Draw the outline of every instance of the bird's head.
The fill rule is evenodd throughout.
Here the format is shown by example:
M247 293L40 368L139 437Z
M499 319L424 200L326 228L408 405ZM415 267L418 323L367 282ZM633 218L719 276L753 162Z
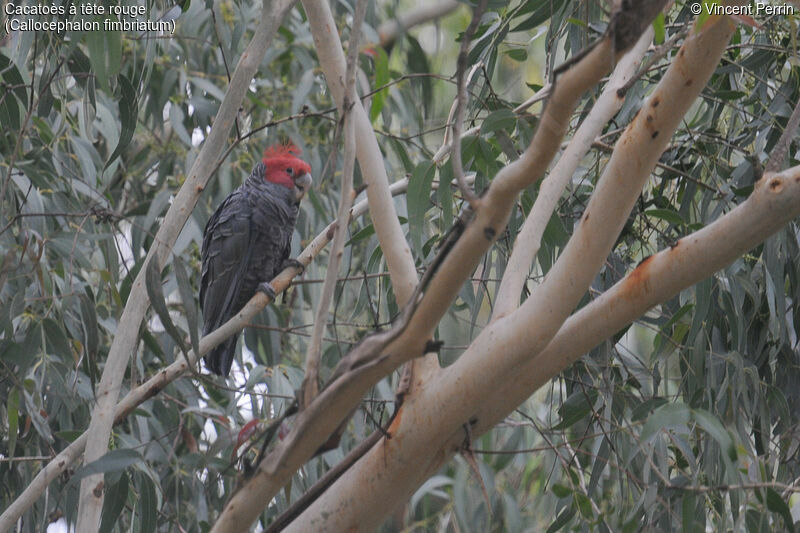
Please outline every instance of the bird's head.
M264 179L273 183L278 184L293 190L295 195L295 199L299 202L304 196L310 187L312 182L310 166L298 157L302 151L294 145L290 143L272 145L265 150L263 160L266 168Z

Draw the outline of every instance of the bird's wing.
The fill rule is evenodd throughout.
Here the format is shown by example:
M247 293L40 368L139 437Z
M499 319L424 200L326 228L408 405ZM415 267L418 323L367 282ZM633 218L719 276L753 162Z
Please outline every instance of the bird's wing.
M291 227L284 237L284 246L282 251L280 260L277 266L278 271L282 270L287 259L290 257L292 245L292 235L295 227Z
M204 320L204 334L207 334L220 326L240 309L234 309L249 264L252 251L253 232L251 226L251 207L244 193L234 193L225 200L209 220L205 231L202 252L202 261L203 265L200 294L200 299Z

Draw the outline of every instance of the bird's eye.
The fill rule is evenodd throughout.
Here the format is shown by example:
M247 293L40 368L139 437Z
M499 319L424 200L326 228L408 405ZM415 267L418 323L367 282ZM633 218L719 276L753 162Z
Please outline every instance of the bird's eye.
M292 176L294 173L294 172L293 168L289 167L290 168L286 168L286 173L290 175L288 176Z

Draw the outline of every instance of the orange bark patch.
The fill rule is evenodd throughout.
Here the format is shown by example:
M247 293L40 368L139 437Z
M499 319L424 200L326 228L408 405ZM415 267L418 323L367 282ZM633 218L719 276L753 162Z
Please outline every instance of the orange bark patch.
M654 256L651 255L644 259L627 277L622 287L622 298L634 298L638 293L649 291L649 279L650 281L649 264Z
M403 408L404 407L400 406L397 411L392 422L388 428L387 427L387 432L390 437L394 437L395 434L403 415Z

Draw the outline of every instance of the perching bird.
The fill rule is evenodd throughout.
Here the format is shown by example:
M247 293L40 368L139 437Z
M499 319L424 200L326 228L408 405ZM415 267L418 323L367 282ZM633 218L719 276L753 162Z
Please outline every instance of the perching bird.
M203 335L212 332L241 310L258 289L274 298L275 292L269 282L286 266L297 262L289 259L292 235L297 217L299 204L312 182L309 165L297 157L302 152L292 144L271 146L265 150L263 159L254 169L246 181L226 198L211 217L205 228L201 254L202 260L202 276L200 290L200 302L204 320ZM227 376L231 370L238 334L228 339L204 356L207 368L218 375Z

